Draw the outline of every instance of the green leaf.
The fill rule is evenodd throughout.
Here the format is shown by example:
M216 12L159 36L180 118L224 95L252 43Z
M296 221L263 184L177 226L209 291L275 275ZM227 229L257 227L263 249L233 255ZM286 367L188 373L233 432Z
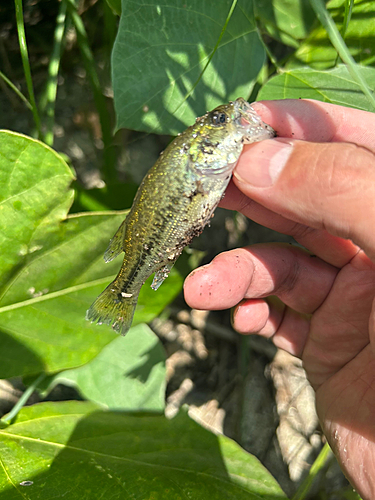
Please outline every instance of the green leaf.
M243 0L238 2L216 52L191 96L184 102L185 97L197 82L219 38L232 4L231 0L212 2L168 0L162 4L156 1L139 1L123 0L121 19L112 57L113 86L118 127L176 135L194 122L196 117L222 103L241 96L247 98L265 61L265 52L254 22L252 2Z
M322 71L305 68L288 70L270 79L262 88L257 97L257 100L284 99L297 99L301 98L318 100L335 104L371 111L369 102L357 83L353 79L345 66L342 65L332 70ZM375 69L371 68L358 66L358 70L366 81L370 88L375 88Z
M0 284L0 379L18 375L33 375L43 372L52 373L82 365L94 358L116 336L109 327L93 325L85 320L85 312L95 298L116 275L121 264L120 258L106 265L103 260L103 254L111 238L124 218L124 213L80 214L65 217L73 198L73 193L69 186L73 178L71 171L62 159L54 152L43 144L18 134L3 132L0 136L0 225ZM142 290L133 324L150 321L157 314L176 296L182 285L182 279L175 270L170 276L160 292L156 293L146 285Z
M137 411L144 410L163 411L165 406L165 354L161 343L157 337L147 325L140 324L129 331L125 338L119 337L106 346L92 361L76 369L64 371L55 376L50 383L48 390L60 383L76 387L84 398L106 406L107 408Z
M114 13L120 16L121 14L121 0L106 0L107 2L107 3Z
M326 8L324 0L311 0L311 4L319 20L326 30L332 44L335 48L342 61L346 65L349 72L352 77L358 84L362 91L367 97L372 106L372 110L375 110L375 99L372 91L368 86L358 68L360 68L352 56L341 35L332 17Z
M351 19L345 34L345 42L348 47L351 54L357 62L363 65L374 65L375 61L375 29L374 2L369 0L354 3ZM303 64L307 64L317 69L322 69L329 68L335 65L337 57L337 51L332 45L325 29L321 25L313 30L309 37L302 43L294 55L289 66L294 66ZM345 8L345 0L335 0L328 3L327 7L334 20L340 29L344 20Z
M51 149L43 146L37 141L9 131L0 131L0 268L1 272L0 285L0 299L19 266L31 259L49 237L58 230L59 222L65 215L73 200L73 190L69 188L74 178L72 172L62 158Z
M255 4L256 16L265 28L270 36L286 44L296 48L300 46L299 40L306 38L316 18L314 12L311 7L309 0L274 0L271 2L268 0L255 0Z
M91 403L83 402L64 402L60 403L44 403L24 408L19 414L14 424L0 431L0 500L14 500L26 497L31 500L44 500L52 498L86 499L91 500L106 498L119 500L130 499L179 500L183 498L218 500L287 500L281 489L255 457L248 454L229 438L212 434L181 413L171 421L162 416L104 412ZM22 486L24 481L32 482L31 486Z

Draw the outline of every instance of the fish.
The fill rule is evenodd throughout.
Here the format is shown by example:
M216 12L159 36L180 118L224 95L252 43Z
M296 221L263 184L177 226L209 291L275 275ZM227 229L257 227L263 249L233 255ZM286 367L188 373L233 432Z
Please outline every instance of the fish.
M151 286L156 291L168 275L178 257L195 236L199 235L210 220L225 191L244 145L274 137L276 132L265 123L246 100L238 98L197 118L194 124L178 135L160 155L153 167L147 173L140 185L129 213L110 242L104 256L105 262L110 262L121 253L125 253L123 263L117 276L97 298L88 310L86 316L89 321L111 325L114 331L123 335L130 329L141 288L149 276L155 273Z

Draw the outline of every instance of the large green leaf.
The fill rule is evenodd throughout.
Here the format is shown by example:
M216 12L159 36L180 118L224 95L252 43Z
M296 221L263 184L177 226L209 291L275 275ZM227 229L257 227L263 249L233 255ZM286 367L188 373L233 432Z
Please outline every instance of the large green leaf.
M121 19L112 57L113 86L118 127L172 134L177 134L193 123L196 117L222 103L241 96L248 98L257 76L265 61L265 52L254 23L252 0L239 0L216 52L190 98L184 101L186 94L192 90L216 45L232 4L232 0L223 0L219 2L203 2L199 0L167 0L162 3L155 0L144 1L123 0Z
M345 42L355 60L363 65L374 65L375 61L375 26L374 3L372 0L363 0L365 1L355 2L353 7L352 16L345 35ZM337 57L337 53L330 41L326 31L322 26L318 26L300 46L294 55L289 64L291 66L306 64L318 69L330 68L335 65ZM327 6L328 10L340 29L343 22L346 1L342 0L333 0Z
M65 216L73 200L73 190L69 187L75 176L62 158L49 148L43 146L37 141L18 134L6 131L0 131L0 291L0 298L2 298L10 282L18 271L19 267L25 264L42 249L48 239L54 235L58 230L60 220Z
M184 498L218 500L286 500L285 496L276 482L255 457L248 454L230 439L212 434L198 425L184 414L180 414L171 421L162 416L103 412L92 404L85 402L65 402L61 403L44 403L22 409L14 424L0 431L0 500L68 498L72 500L96 500L107 498L114 500L140 499L175 500ZM23 487L25 481L33 483Z
M141 324L132 328L125 338L118 337L104 348L92 361L78 368L61 372L55 376L49 385L49 390L59 383L76 387L84 398L106 406L107 408L137 411L144 410L163 411L165 406L165 354L161 343L157 337L147 325Z
M362 92L357 83L353 80L345 66L339 66L333 70L327 71L322 71L306 68L287 70L280 74L270 79L262 88L256 100L287 99L297 99L301 98L312 99L323 101L364 110L373 111L366 96ZM375 88L375 68L363 67L358 66L358 69L366 80L370 88Z
M69 188L73 175L63 160L47 146L24 136L4 131L0 135L0 222L1 226L0 239L0 379L18 375L32 375L43 371L51 373L79 366L89 361L99 353L103 347L114 339L115 335L109 327L92 325L85 320L85 312L95 298L114 277L121 264L120 258L106 265L102 257L110 239L124 218L124 213L78 214L65 218L73 197ZM148 322L172 300L181 288L182 280L175 270L157 294L146 285L141 292L134 323Z
M311 7L309 0L255 0L256 15L266 29L269 35L280 41L297 49L300 45L299 40L304 39L309 32L316 18L313 10Z

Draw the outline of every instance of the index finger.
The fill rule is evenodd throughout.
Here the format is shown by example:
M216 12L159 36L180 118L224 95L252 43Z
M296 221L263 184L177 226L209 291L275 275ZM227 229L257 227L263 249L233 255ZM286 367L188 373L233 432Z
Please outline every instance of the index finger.
M249 198L239 190L237 186L231 181L219 206L231 210L236 210L255 222L278 232L292 236L295 240L311 252L327 262L339 268L347 264L358 252L359 248L351 241L329 234L325 229L316 229L296 222L280 215Z
M350 142L365 147L375 153L374 113L313 100L293 99L285 99L287 100L261 101L251 104L265 123L271 125L276 131L278 136L315 142Z

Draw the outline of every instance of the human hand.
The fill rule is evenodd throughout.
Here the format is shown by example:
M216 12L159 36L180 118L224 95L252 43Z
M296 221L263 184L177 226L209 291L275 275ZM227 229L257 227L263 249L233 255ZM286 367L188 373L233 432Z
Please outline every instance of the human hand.
M292 236L307 249L280 244L260 244L219 254L210 264L193 271L185 281L184 293L187 303L194 308L212 310L234 307L233 325L240 333L255 333L272 338L277 346L302 358L309 379L316 392L317 411L323 430L347 477L364 500L373 500L375 496L375 213L375 114L314 101L302 100L256 102L254 107L261 117L277 131L278 138L245 146L221 206L239 211L260 224Z

